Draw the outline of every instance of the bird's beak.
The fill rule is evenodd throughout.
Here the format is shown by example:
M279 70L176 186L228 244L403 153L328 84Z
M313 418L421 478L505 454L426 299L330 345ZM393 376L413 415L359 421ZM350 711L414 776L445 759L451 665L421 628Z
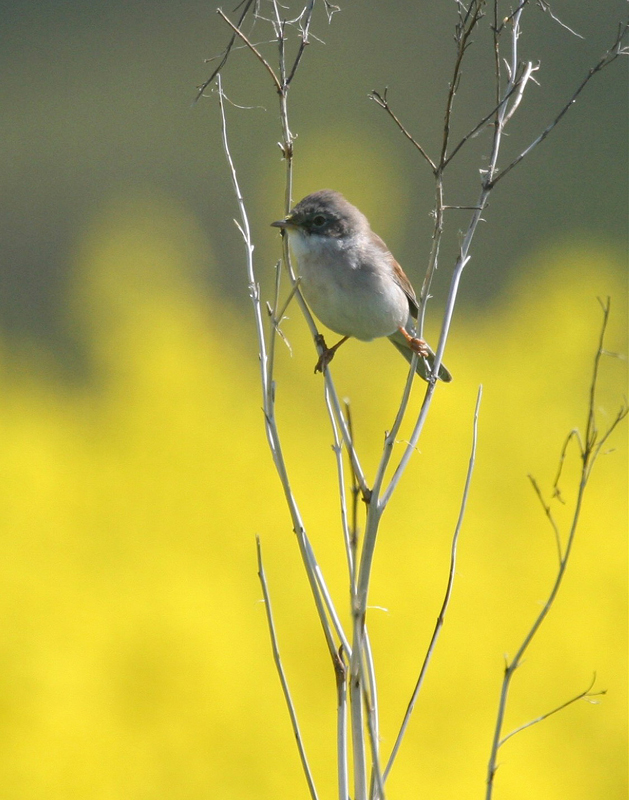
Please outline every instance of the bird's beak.
M287 227L294 226L294 223L292 222L291 215L288 215L287 217L281 220L275 221L271 223L271 227L276 227L282 229L283 232Z

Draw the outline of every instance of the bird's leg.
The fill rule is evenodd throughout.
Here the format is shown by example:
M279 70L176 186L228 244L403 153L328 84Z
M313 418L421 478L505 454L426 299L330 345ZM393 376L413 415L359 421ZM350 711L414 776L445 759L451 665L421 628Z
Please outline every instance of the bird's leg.
M423 358L427 358L432 354L427 344L423 339L411 336L401 325L398 329L407 341L411 350Z
M317 345L322 348L322 352L316 365L314 371L315 373L324 371L333 358L337 349L346 341L351 337L345 336L336 344L332 348L328 348L325 342L325 340L322 334L318 334L315 340Z

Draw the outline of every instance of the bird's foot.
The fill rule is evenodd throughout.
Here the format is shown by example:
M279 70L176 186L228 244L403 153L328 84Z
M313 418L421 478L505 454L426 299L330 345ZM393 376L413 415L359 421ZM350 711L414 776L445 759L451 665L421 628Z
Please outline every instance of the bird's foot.
M324 371L333 358L335 353L335 348L328 348L323 335L318 333L315 338L315 342L318 347L321 348L321 353L314 369L315 374Z
M428 358L431 354L431 350L425 341L420 338L411 336L403 327L398 328L407 341L411 350L424 358Z
M336 344L332 348L328 348L322 334L316 334L315 341L316 345L322 349L322 351L316 364L314 370L315 373L324 371L333 358L337 349L350 337L345 337Z

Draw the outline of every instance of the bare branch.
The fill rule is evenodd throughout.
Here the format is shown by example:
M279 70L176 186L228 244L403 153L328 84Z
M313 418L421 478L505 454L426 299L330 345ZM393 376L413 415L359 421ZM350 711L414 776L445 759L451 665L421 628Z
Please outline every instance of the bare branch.
M503 127L507 124L513 116L520 104L523 96L524 91L528 82L532 77L533 73L539 69L539 65L534 66L530 61L524 67L521 77L516 82L515 87L515 96L513 101L503 119Z
M375 102L388 113L404 136L413 144L430 166L433 172L436 172L437 166L433 160L431 159L423 148L414 138L401 122L392 110L388 102L387 97L388 87L385 88L382 94L374 90L368 94L368 97Z
M262 45L267 45L275 43L276 39L271 39L253 43L256 48L258 48ZM224 51L217 56L208 57L204 59L204 63L208 64L213 62L223 57ZM232 52L249 49L247 45L242 44L240 45L231 47Z
M290 73L286 81L287 85L290 85L294 77L302 58L305 49L309 42L309 33L312 16L314 8L314 4L315 0L311 0L305 10L305 22L301 27L301 42Z
M500 35L507 24L513 20L524 8L528 4L530 0L522 0L512 13L505 17L500 25L494 29L496 34Z
M557 498L560 502L564 503L559 486L559 484L569 444L574 439L577 443L580 455L582 458L584 452L584 448L579 431L575 428L569 432L562 447L559 460L558 467L555 479L553 483L553 496Z
M599 300L603 313L603 322L593 369L593 375L590 390L590 399L588 419L586 425L585 444L583 457L588 473L606 441L618 425L629 414L629 408L626 402L621 406L615 418L604 433L599 435L596 419L596 391L601 360L606 353L604 346L604 340L610 312L611 300L608 296L605 301Z
M478 423L482 390L482 385L478 391L474 413L473 422L472 447L457 521L452 541L449 572L443 601L419 675L384 773L385 781L392 767L400 747L425 678L430 661L435 650L441 629L444 623L453 589L456 567L458 542L468 500L475 463L478 435Z
M231 38L223 55L219 64L206 81L198 87L198 91L195 100L196 103L204 93L207 88L221 72L226 63L233 48L236 37L235 32ZM236 27L240 29L250 9L258 0L245 0L244 8Z
M561 564L562 556L562 547L559 529L553 516L549 505L545 502L540 488L537 482L533 476L529 473L528 477L548 519L554 531L558 555L559 564Z
M348 688L347 683L348 668L345 653L340 647L338 655L336 674L337 698L337 779L339 794L339 798L349 798L348 744L347 717Z
M591 68L586 76L568 101L554 119L530 145L506 167L499 172L487 185L489 189L495 186L497 182L503 178L516 166L538 145L548 136L576 101L578 97L595 74L606 68L620 56L629 54L629 49L621 46L629 28L629 23L625 23L619 26L619 31L613 44L595 66Z
M442 210L480 210L478 206L471 206L449 205L444 205Z
M492 117L494 117L517 89L517 85L514 85L494 108L480 120L474 128L462 138L445 160L442 166L442 170L444 170L467 141L477 136L486 125Z
M520 732L544 720L571 705L579 700L589 698L602 696L606 694L606 690L592 693L591 690L597 677L595 674L588 688L572 698L553 709L522 725L512 731L501 739L499 746L501 746L508 740Z
M605 302L599 299L603 314L603 321L596 355L594 360L592 381L590 386L589 407L589 412L586 427L584 455L592 446L597 437L596 414L596 390L603 348L604 339L609 319L611 299L607 297Z
M577 495L575 502L565 547L561 556L556 576L544 606L538 614L511 662L505 668L498 707L497 716L487 773L486 800L491 800L497 763L497 757L500 746L517 731L504 738L501 734L511 681L515 672L521 664L526 651L553 605L562 583L575 539L585 492L593 466L600 452L600 445L627 415L627 408L623 407L606 432L599 437L595 416L595 399L599 376L599 367L601 355L604 351L604 337L609 317L609 301L603 306L603 321L597 349L594 360L593 376L590 387L586 431L581 452L581 467ZM564 443L561 459L563 461L568 443L574 438L572 431Z
M262 589L266 616L272 647L273 656L287 706L300 758L312 800L318 800L318 796L308 761L300 730L295 708L281 660L268 587L263 567L261 545L259 536L256 536L256 541L258 568L258 574Z
M438 169L443 170L444 163L447 157L447 151L449 143L451 118L454 100L460 79L463 59L466 51L471 42L471 35L484 13L485 0L471 0L468 10L461 18L455 38L458 46L453 75L449 88L444 119L444 129L441 152Z
M328 0L324 0L324 5L328 19L330 23L334 14L340 12L341 10L340 6L336 5L332 3Z
M552 11L549 3L544 0L537 0L537 5L541 8L543 12L548 13L550 17L562 27L570 33L577 37L581 39L585 39L585 37L576 32L556 16Z
M276 87L277 91L281 93L282 87L273 69L260 52L249 40L236 24L235 26L224 13L221 8L217 8L217 13L228 25L234 32L234 35L240 37L246 46L249 48L265 67L270 75Z
M340 502L341 524L348 566L349 585L353 588L354 582L355 560L355 555L350 528L347 506L345 483L345 472L343 463L342 446L342 438L339 436L338 429L330 399L330 394L326 386L325 391L325 400L332 428L334 440L333 450L337 465L338 487Z
M298 282L295 283L281 308L279 308L281 275L281 262L278 261L275 266L275 294L273 308L267 302L267 310L270 317L273 330L273 333L280 337L292 354L292 349L287 339L280 326L285 317L285 313L298 287ZM273 380L274 369L275 363L275 348L276 336L270 336L269 353L267 366L268 380L270 384Z
M358 544L359 535L358 528L358 501L360 490L358 479L355 473L351 457L349 460L352 477L352 483L351 487L352 495L352 518L350 534L350 545L352 553L352 567L351 582L352 592L355 588L355 577L356 555ZM349 399L345 398L344 403L349 435L352 442L354 442L353 419Z
M379 747L380 743L378 699L374 660L369 636L365 626L364 633L364 660L361 664L361 681L363 689L363 697L366 713L367 729L370 743L372 767L371 773L372 797L378 800L385 800L384 781L380 763Z
M260 360L260 372L266 435L275 466L283 488L300 551L328 648L333 662L337 657L337 649L332 628L326 612L326 603L328 609L333 609L328 592L308 538L297 503L292 491L282 451L280 438L275 421L274 384L267 371L268 358L259 288L255 275L253 260L254 250L246 208L229 146L221 77L219 73L217 80L221 126L222 142L241 218L239 227L242 233L246 249L246 259L249 288L253 306ZM338 616L335 611L332 616L335 625L339 626Z

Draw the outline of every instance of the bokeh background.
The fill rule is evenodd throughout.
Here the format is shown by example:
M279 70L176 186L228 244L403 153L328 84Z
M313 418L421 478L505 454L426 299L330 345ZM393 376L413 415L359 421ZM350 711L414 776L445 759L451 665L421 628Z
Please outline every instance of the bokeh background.
M0 785L7 800L46 798L270 798L307 796L270 652L256 572L254 534L261 535L283 654L322 798L334 796L334 683L263 434L256 351L234 200L220 143L216 97L193 98L229 35L211 3L3 2L0 35L3 161L0 218L0 622ZM477 469L461 543L459 570L450 616L389 789L392 799L421 791L434 799L481 797L505 654L513 654L549 590L557 564L554 537L526 477L534 473L548 498L565 435L584 425L591 369L601 318L597 297L613 297L608 349L626 354L627 68L618 62L593 80L555 132L496 190L464 278L446 359L456 381L438 391L420 448L384 520L373 584L371 626L381 690L383 751L392 745L439 607L470 445L473 406L479 382L484 384ZM312 42L292 91L291 120L296 139L295 198L325 185L341 190L368 214L417 286L429 251L432 182L424 164L366 93L387 86L394 108L432 154L437 152L453 51L454 3L343 3L330 26L321 12L313 30L325 43ZM596 672L596 688L608 690L597 706L582 701L510 741L501 752L496 798L626 797L627 506L626 431L622 428L594 472L565 586L513 686L507 730L543 713L584 689ZM311 344L295 308L283 327L293 349L278 348L278 414L294 487L313 543L340 609L348 605L331 439ZM284 211L274 92L250 53L238 50L224 72L225 92L238 107L228 107L232 147L250 212L263 291L269 298L280 244L269 223ZM524 57L543 62L505 145L505 158L533 139L611 42L625 3L555 3L552 9L586 39L577 39L532 8L521 44ZM384 432L391 422L407 369L386 342L346 344L332 366L339 391L351 399L359 448L372 476ZM455 132L465 133L491 103L486 34L478 34L456 103ZM487 136L480 136L453 166L445 200L455 206L474 203ZM604 428L626 395L626 361L605 358L596 412ZM465 212L452 212L428 326L434 338ZM575 451L562 479L566 506L554 509L565 531L575 494ZM252 38L269 38L260 24Z

